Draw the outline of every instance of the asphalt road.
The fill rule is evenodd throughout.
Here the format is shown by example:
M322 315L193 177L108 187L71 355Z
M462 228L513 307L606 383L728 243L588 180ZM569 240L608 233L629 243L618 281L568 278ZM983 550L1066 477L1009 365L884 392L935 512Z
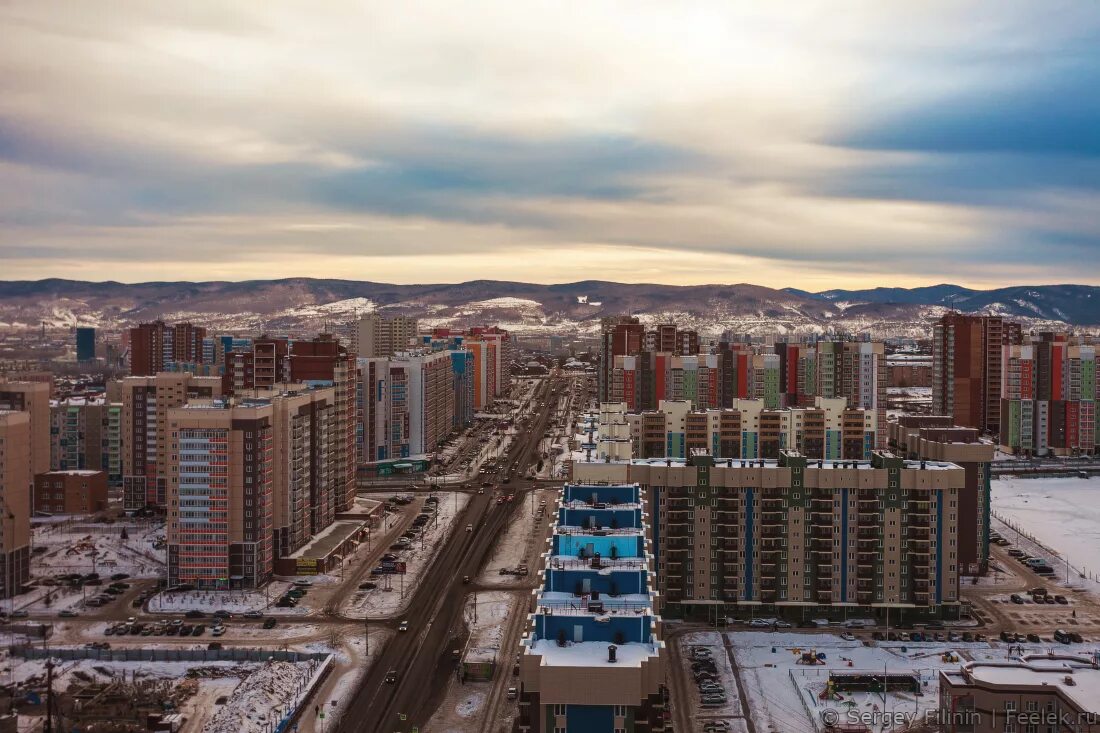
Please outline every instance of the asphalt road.
M456 528L419 584L404 620L408 622L408 630L396 634L372 664L340 720L339 733L388 733L409 731L426 723L445 694L447 678L455 671L451 650L458 646L463 610L469 586L462 582L463 576L476 577L487 559L495 541L502 535L513 515L523 504L522 498L498 504L492 492L475 493L456 522ZM504 466L514 476L521 476L537 458L537 447L548 422L550 410L547 403L533 418L532 424L510 448ZM502 486L501 492L531 490L526 481L513 486ZM542 401L552 386L549 380L541 385L537 394ZM385 677L392 669L397 675L396 684L385 683ZM472 525L472 532L464 531L467 524ZM561 384L561 380L552 380L553 385Z

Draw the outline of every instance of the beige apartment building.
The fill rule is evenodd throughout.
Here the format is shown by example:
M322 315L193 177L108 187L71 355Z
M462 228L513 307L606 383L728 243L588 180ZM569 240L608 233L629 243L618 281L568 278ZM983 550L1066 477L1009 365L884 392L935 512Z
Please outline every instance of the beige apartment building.
M38 473L49 471L51 467L51 442L50 433L51 411L50 405L51 383L38 381L0 381L0 410L22 411L28 413L30 421L30 457L31 463L27 489L29 497L33 491L33 476Z
M1093 657L1049 653L1026 655L1019 660L1000 662L971 662L954 671L941 671L939 677L939 706L940 728L945 733L1087 733L1100 730L1100 671Z
M222 395L222 378L213 376L194 376L188 373L163 372L152 376L132 376L108 384L107 401L122 403L122 479L124 507L128 509L141 509L147 507L165 508L167 504L168 480L168 411L186 404L191 399L210 399Z
M402 316L385 317L375 313L368 313L361 316L358 321L352 324L352 350L357 356L367 358L392 356L399 352L405 351L415 342L418 332L418 320L412 317Z
M31 466L32 435L31 416L28 412L0 410L0 553L0 572L0 597L9 598L30 579L30 493L27 487L34 481Z
M168 578L171 585L186 583L202 589L253 588L267 582L273 571L273 558L274 412L270 403L244 401L232 407L225 402L207 400L167 409L166 418Z
M658 589L665 601L665 615L710 618L761 609L792 617L889 617L891 621L952 616L959 606L959 502L966 485L962 467L941 461L907 461L889 452L875 451L869 461L810 460L795 451L783 451L777 460L716 459L701 452L685 458L574 461L571 480L584 483L641 484L647 513L652 517L651 532L658 563Z

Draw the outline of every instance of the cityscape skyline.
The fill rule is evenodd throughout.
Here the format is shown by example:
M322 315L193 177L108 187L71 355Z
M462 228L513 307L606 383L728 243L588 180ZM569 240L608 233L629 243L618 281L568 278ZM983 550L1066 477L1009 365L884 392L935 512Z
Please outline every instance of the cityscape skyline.
M1080 4L999 6L995 16L978 3L860 4L844 15L822 4L643 6L628 15L612 4L562 14L554 5L483 2L457 10L427 3L392 6L329 5L328 12L196 3L179 6L120 4L109 17L78 5L58 14L47 4L11 3L0 11L6 42L0 52L0 252L8 279L60 277L133 281L335 275L390 282L475 280L489 271L503 279L569 282L581 268L618 281L681 284L744 282L808 289L950 282L982 288L1012 283L1100 282L1095 260L1100 234L1095 217L1097 140L1100 12Z

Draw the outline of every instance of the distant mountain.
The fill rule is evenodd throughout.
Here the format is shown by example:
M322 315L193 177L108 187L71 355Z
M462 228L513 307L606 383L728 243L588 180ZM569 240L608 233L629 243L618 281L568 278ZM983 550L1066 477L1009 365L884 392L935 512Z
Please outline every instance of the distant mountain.
M790 289L786 291L809 297L833 301L875 303L896 303L943 306L961 311L986 313L1014 317L1061 321L1073 325L1094 325L1100 322L1100 287L1079 285L1014 286L990 290L973 290L950 284L911 288L877 288L866 290L831 290L815 293Z
M1079 285L1016 287L981 292L949 284L913 289L834 290L814 294L794 289L778 290L747 284L686 286L588 281L551 285L485 280L451 284L404 285L332 279L293 278L280 280L124 283L59 280L0 282L0 331L85 325L114 329L153 319L190 320L216 330L294 332L336 327L367 311L416 315L425 325L458 327L493 322L520 333L597 333L601 317L628 313L651 323L674 321L712 335L727 329L737 333L851 333L877 336L927 336L930 322L950 309L1001 314L1024 320L1030 327L1089 326L1100 324L1100 288Z

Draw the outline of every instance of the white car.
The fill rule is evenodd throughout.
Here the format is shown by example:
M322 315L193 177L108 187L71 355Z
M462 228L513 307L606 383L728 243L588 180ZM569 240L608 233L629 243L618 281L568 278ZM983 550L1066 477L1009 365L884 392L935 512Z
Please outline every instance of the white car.
M211 634L216 637L224 635L227 629L223 626L216 626L211 630Z
M473 525L471 524L467 524L466 528L466 532L472 532L473 530Z
M773 620L769 619L759 618L753 618L749 623L749 627L766 628L770 628L773 624Z
M840 635L841 640L852 641L856 640L856 636L849 632L845 632Z

